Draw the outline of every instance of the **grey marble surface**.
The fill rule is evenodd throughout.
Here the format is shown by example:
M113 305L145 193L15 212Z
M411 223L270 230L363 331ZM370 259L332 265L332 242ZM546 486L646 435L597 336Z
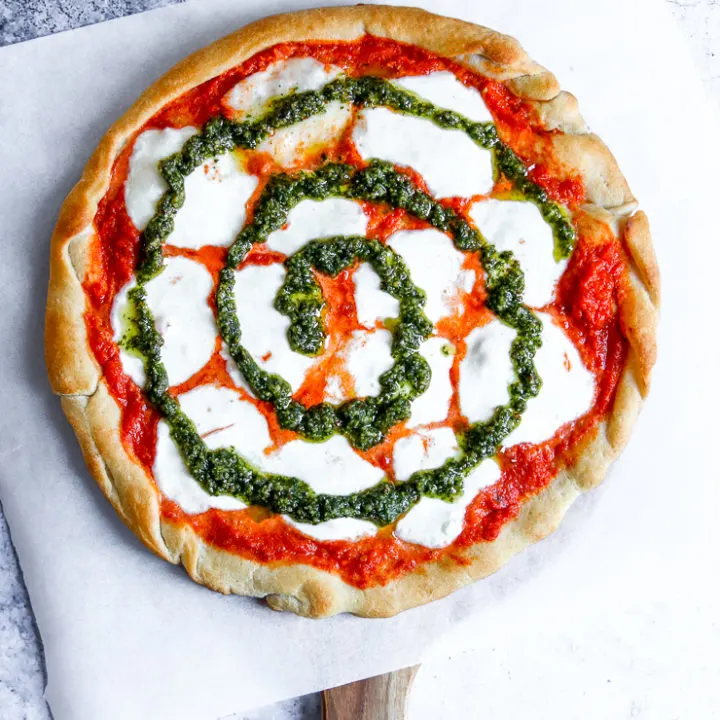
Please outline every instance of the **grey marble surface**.
M38 636L7 527L0 506L0 720L46 720L51 717L43 698L44 672L41 641ZM0 45L6 45L170 4L178 0L0 0ZM666 0L688 39L701 76L710 94L720 105L720 0ZM320 717L320 699L318 695L310 695L224 720L314 720Z
M63 31L176 3L179 0L0 0L0 45L15 43Z
M44 720L50 716L42 697L44 680L44 673L41 644L36 629L4 517L0 517L0 717L10 720L25 718L29 720Z

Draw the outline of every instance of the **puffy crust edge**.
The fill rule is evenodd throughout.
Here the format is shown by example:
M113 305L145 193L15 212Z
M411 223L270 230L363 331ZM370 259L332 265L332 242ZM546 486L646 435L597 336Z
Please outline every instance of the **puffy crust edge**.
M149 549L165 559L173 560L161 534L159 495L143 468L129 458L118 431L121 420L120 409L104 383L100 383L96 392L89 396L61 396L62 408L78 438L84 458L95 480L123 521Z
M46 316L46 359L51 385L77 435L90 472L121 518L150 549L167 560L183 563L192 579L220 592L265 598L270 607L314 618L347 612L369 617L383 617L442 597L471 582L495 572L520 550L554 531L578 493L596 486L624 446L649 387L650 372L656 356L655 338L659 297L659 277L646 216L641 212L630 215L636 203L611 153L597 137L588 133L573 96L561 91L554 76L527 56L516 40L483 27L406 7L357 6L314 10L266 18L241 29L188 57L150 87L107 132L63 206L51 241L50 277ZM236 65L263 48L279 42L326 39L350 40L367 33L392 38L452 57L489 76L504 81L517 94L531 102L545 127L563 131L553 137L558 158L584 179L589 203L615 226L631 261L629 280L620 299L621 323L630 345L629 354L610 416L598 426L573 465L561 472L547 488L524 504L518 517L504 527L495 542L478 544L466 550L464 565L445 557L384 585L359 590L334 575L306 565L265 565L206 544L186 525L176 525L161 517L158 490L120 439L120 410L108 391L88 343L84 321L85 299L81 283L87 270L93 238L92 223L97 206L108 187L114 161L135 132L157 111L180 94Z

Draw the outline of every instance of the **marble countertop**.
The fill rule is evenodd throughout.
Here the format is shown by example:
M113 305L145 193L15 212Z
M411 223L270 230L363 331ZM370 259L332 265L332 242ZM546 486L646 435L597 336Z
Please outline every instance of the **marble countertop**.
M0 717L4 720L47 720L51 715L43 699L44 671L42 644L37 632L7 527L0 506ZM6 45L98 22L171 4L177 0L0 0L0 45ZM720 106L720 0L665 0L688 39L701 77L709 93ZM286 720L314 720L320 717L320 699L318 695L310 695L237 716L233 720Z

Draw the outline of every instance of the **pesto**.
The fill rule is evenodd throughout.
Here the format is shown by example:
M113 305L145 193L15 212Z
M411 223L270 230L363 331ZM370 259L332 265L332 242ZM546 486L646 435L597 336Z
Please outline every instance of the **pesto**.
M458 129L492 153L496 175L508 178L523 197L536 204L554 232L556 258L568 257L575 242L574 231L564 211L531 179L518 155L500 141L492 123L473 123L459 114L439 108L379 78L338 78L319 90L293 94L274 100L265 116L241 123L219 116L212 119L175 154L160 162L161 172L169 187L142 236L141 258L136 273L138 286L130 292L132 332L126 334L127 347L144 358L147 397L161 412L192 476L211 495L231 495L309 524L344 517L368 520L381 526L391 523L425 495L451 501L462 492L464 477L483 460L495 454L503 440L517 426L530 398L538 394L541 383L532 360L540 344L541 323L522 302L524 275L510 252L499 252L456 212L435 200L387 162L373 161L363 169L333 162L313 172L278 173L269 180L255 206L252 220L243 227L229 250L216 292L218 329L249 387L258 398L273 404L280 426L296 431L309 440L321 441L340 431L355 447L366 449L378 444L392 426L410 417L411 402L425 391L430 381L430 368L417 350L433 329L423 311L425 294L412 283L405 263L387 245L358 236L327 238L310 242L286 260L287 276L275 299L275 307L290 318L289 341L295 351L310 355L321 352L325 338L322 294L311 269L333 276L357 261L369 262L381 278L381 287L400 301L400 317L392 323L394 366L380 377L381 393L376 397L360 398L335 406L325 402L308 408L293 400L290 385L280 377L262 370L244 347L233 294L235 272L254 244L265 242L269 233L283 226L291 209L302 200L341 197L366 200L402 209L451 235L458 250L478 253L486 273L487 306L517 334L510 351L515 376L506 405L497 407L489 421L473 424L458 438L462 453L436 469L416 472L405 482L395 484L386 479L366 491L343 496L316 493L300 479L266 473L252 466L231 448L209 449L169 391L167 376L161 360L162 339L155 327L142 285L163 270L163 243L173 229L174 217L184 201L184 178L208 159L240 147L253 149L275 129L286 127L323 112L329 102L340 101L364 107L387 106L400 112L425 117L442 127Z
M378 397L350 400L336 409L326 404L309 408L299 407L290 415L277 407L277 401L273 399L281 426L295 430L310 440L324 440L337 430L343 433L354 447L365 450L382 441L390 427L410 417L410 403L427 389L430 378L430 369L426 361L417 351L422 341L431 335L433 326L422 311L426 294L411 282L409 272L401 257L391 248L377 241L358 236L329 238L308 243L286 261L287 275L275 299L275 308L290 318L288 341L293 350L308 355L319 354L323 349L326 335L322 316L325 304L321 289L312 272L312 268L334 277L358 260L369 262L380 278L381 288L400 301L400 316L394 324L392 350L393 366L379 377L381 391ZM314 422L314 413L322 413L323 423ZM251 375L240 368L246 378ZM257 394L258 389L250 387Z

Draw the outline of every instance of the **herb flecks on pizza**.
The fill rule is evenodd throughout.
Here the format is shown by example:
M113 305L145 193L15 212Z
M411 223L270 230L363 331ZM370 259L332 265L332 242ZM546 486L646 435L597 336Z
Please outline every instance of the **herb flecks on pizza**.
M184 564L193 578L219 591L266 597L271 607L317 616L345 611L384 616L439 597L496 569L522 548L552 531L577 493L597 484L624 444L647 389L654 356L658 279L648 227L610 153L584 124L574 100L510 38L479 27L410 9L366 6L307 12L257 22L191 57L150 88L106 136L63 208L54 238L47 318L47 353L50 375L96 479L127 524L160 556Z

